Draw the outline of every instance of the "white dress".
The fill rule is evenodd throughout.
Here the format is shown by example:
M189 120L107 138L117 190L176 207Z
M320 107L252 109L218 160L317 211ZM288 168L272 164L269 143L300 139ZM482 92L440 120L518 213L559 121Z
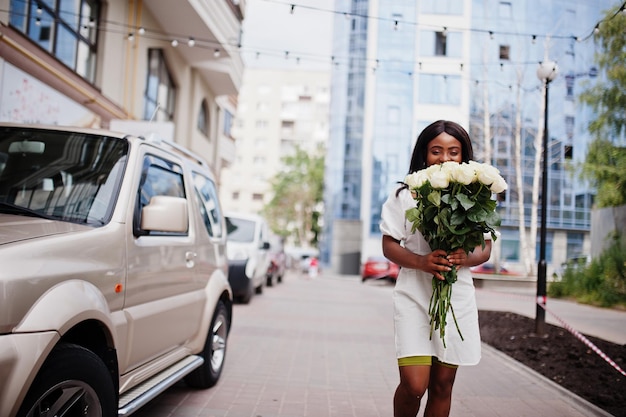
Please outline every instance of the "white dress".
M396 283L393 295L394 306L395 340L397 358L413 356L436 356L439 361L456 365L474 365L479 362L481 355L481 345L474 285L469 268L463 267L458 269L458 279L452 286L451 304L464 340L461 340L450 310L446 319L447 325L445 331L446 349L437 330L433 331L431 340L430 331L429 304L432 292L432 275L420 270L401 268ZM382 208L381 232L399 241L408 249L417 254L424 255L432 251L419 230L412 234L410 222L406 221L405 214L406 210L416 205L407 189L403 189L396 198L395 191L389 196Z

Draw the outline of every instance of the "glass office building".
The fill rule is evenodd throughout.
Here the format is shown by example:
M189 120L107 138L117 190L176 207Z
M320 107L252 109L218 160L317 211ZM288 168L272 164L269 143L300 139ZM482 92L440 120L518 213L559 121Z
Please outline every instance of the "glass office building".
M592 192L566 169L567 163L583 160L589 136L585 129L591 113L576 100L584 85L595 81L593 28L603 17L603 11L618 5L615 1L465 0L430 1L372 0L337 0L335 4L335 16L329 143L325 184L325 214L321 250L322 259L340 272L356 273L360 259L381 254L379 224L382 204L406 174L415 139L424 126L437 119L449 119L460 123L469 130L475 145L476 159L496 165L511 185L499 207L503 220L500 258L508 262L519 262L519 194L524 194L523 210L525 227L530 226L532 186L534 180L535 138L541 131L543 112L542 84L535 74L540 61L549 59L558 62L559 76L550 84L549 107L549 164L547 261L555 263L588 250ZM522 192L517 189L513 147L517 125L521 133Z

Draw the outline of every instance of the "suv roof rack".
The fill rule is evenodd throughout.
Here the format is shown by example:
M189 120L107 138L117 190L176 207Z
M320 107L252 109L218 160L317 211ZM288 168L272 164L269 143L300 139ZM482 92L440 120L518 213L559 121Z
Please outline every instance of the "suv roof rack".
M151 134L147 136L139 136L143 139L149 142L153 143L164 144L168 146L173 150L193 160L197 163L202 166L210 169L208 163L199 155L193 152L188 149L177 143L163 138L154 134Z

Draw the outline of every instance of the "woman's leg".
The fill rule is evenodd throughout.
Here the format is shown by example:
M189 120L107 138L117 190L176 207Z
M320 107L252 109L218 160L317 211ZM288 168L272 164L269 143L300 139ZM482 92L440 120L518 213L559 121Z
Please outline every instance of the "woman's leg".
M424 415L426 417L448 417L450 412L451 402L452 390L456 375L457 367L448 365L434 360L430 372L430 376L428 388L428 398Z
M431 366L427 365L411 365L407 366L399 366L400 378L400 382L395 392L393 401L394 407L394 417L415 417L419 411L421 399L424 395L429 383L430 370Z

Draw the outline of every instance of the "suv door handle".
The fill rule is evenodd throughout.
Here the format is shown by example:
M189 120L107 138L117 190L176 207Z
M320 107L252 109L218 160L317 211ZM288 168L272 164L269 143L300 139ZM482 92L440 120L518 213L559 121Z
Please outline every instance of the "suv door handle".
M194 267L195 263L195 259L197 255L196 253L191 251L187 251L185 254L186 267L190 268Z

